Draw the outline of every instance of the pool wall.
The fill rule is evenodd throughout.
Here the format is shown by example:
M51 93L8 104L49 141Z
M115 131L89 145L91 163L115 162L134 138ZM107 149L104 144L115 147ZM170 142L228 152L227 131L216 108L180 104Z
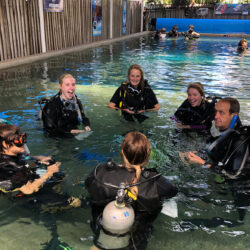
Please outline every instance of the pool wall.
M166 28L167 30L168 31L172 29L172 26L177 25L178 27L178 31L183 32L188 30L190 24L193 24L195 28L195 31L200 33L223 34L250 34L250 20L225 19L194 19L172 18L157 18L156 21L156 29Z

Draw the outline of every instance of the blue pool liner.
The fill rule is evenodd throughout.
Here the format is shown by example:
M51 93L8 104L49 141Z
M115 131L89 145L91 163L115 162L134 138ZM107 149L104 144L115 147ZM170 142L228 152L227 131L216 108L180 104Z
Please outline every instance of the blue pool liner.
M184 32L188 30L190 24L194 25L194 30L199 33L203 33L224 34L250 34L250 20L225 19L196 19L174 18L157 18L156 21L156 29L158 30L162 28L166 28L168 32L169 31L170 31L174 25L178 25L178 31L180 32Z

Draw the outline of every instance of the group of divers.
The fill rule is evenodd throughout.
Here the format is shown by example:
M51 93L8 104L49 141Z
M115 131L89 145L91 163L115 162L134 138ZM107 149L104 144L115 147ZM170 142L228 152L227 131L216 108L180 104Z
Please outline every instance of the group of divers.
M121 145L121 151L122 164L118 164L112 160L100 164L94 168L85 181L85 186L90 196L93 219L91 223L91 227L95 234L93 249L145 249L147 240L152 228L152 224L162 208L163 199L167 199L177 196L178 188L153 168L146 168L150 158L151 148L149 140L142 132L132 131L126 134ZM240 105L237 99L231 97L219 98L207 98L202 84L196 81L187 87L187 98L179 107L171 119L176 122L178 129L182 130L205 131L208 135L212 131L206 146L207 157L203 159L194 152L179 153L184 163L194 164L213 171L221 176L225 182L229 183L248 180L250 176L250 158L249 154L250 134L250 127L242 125L239 117ZM0 126L0 191L14 200L30 198L34 196L39 201L39 194L46 190L46 198L52 196L52 200L63 195L62 204L56 208L48 207L47 211L81 206L81 199L67 196L67 194L57 194L54 190L45 188L59 182L64 176L59 170L61 163L48 156L31 156L26 148L27 137L25 132L21 132L19 127L8 123L5 119ZM63 74L59 80L59 92L50 99L44 99L39 101L41 108L41 118L46 132L52 136L77 135L91 131L90 121L84 113L82 103L75 94L76 86L76 79L70 74ZM126 121L143 123L148 117L143 112L159 110L160 105L154 92L144 77L144 73L139 65L135 64L128 69L127 80L120 85L111 98L108 107L120 111ZM36 163L46 165L46 172L38 175ZM239 220L243 221L246 210L239 207ZM84 126L83 130L79 129L80 123Z
M154 38L158 40L161 39L165 39L166 37L173 38L177 38L180 36L184 36L184 39L187 40L195 40L199 38L200 38L200 33L199 33L194 30L194 25L190 24L192 25L189 25L189 29L185 32L178 32L178 26L176 25L175 24L169 32L167 32L167 31L165 27L164 27L159 30L157 30L154 36ZM239 41L237 48L238 53L243 53L247 51L247 40L244 38Z

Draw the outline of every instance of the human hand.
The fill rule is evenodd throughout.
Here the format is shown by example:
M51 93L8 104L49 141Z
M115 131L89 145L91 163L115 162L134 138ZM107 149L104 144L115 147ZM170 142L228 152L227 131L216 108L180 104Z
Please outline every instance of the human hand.
M180 122L177 122L177 127L181 129L190 129L190 125L184 125Z
M130 114L134 114L136 113L132 110L128 109L124 109L122 110Z
M59 167L61 164L61 162L56 162L55 164L51 165L47 168L47 173L52 176L53 174L59 171Z
M85 132L85 130L74 129L70 131L70 133L75 134L77 134Z
M40 155L42 156L33 156L33 158L37 161L38 161L39 164L49 165L51 163L52 159L52 157L50 156L44 156Z
M198 156L193 152L186 152L185 155L186 153L186 157L190 163L194 164L198 164L201 165L205 164L205 162L202 158Z
M137 114L140 114L146 111L144 110L139 110L138 109Z
M91 132L91 128L89 126L85 126L85 131L89 132L90 130Z

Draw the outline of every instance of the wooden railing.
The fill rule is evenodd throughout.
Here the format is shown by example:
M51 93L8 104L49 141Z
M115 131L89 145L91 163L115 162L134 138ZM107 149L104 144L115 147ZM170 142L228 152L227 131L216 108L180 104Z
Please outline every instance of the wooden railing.
M102 0L102 35L94 37L92 35L92 0L64 0L64 12L59 13L51 12L44 12L44 19L45 41L46 51L53 51L108 39L110 38L110 0ZM42 47L39 10L39 0L0 0L0 61L3 61L42 53ZM126 35L134 33L140 32L141 22L141 3L138 1L131 1L127 0L127 12ZM113 13L112 38L122 37L122 0L113 0Z

